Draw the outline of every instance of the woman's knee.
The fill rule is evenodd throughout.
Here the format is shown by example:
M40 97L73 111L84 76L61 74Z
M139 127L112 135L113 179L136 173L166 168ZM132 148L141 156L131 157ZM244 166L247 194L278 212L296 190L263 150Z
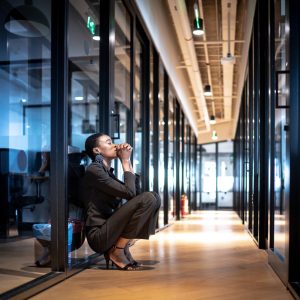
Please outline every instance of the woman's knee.
M152 191L150 192L144 192L143 194L145 198L146 203L147 202L151 202L155 207L155 208L159 208L161 204L161 200L159 194L155 193L157 192Z

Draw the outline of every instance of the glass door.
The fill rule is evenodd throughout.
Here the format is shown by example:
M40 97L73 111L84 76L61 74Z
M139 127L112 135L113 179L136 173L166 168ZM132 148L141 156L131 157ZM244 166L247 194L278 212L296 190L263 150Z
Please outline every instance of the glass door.
M1 268L0 273L1 282L0 289L0 294L51 272L51 257L56 254L51 239L51 205L50 184L51 176L50 163L51 119L50 115L51 107L51 1L35 1L29 5L26 1L7 0L0 3L1 38L0 49L0 102L1 106L0 117L0 261ZM29 18L28 10L34 12L31 17L37 17L40 21L35 21ZM17 17L22 15L22 21Z
M270 245L271 252L270 261L283 281L287 283L288 253L288 243L289 219L288 215L289 205L289 175L290 171L289 158L289 150L290 146L289 137L289 88L290 84L289 79L289 36L288 1L284 0L276 0L273 7L274 11L274 52L275 68L274 72L275 80L275 87L273 116L274 120L273 134L273 169L272 184L273 190L271 202L271 210L272 216L271 220Z
M201 208L206 209L216 209L216 143L204 145L201 146L201 185L202 189L201 194Z
M85 241L83 203L81 196L84 172L86 167L90 162L89 158L84 154L85 146L85 141L88 136L99 131L99 28L100 24L99 19L99 1L95 1L91 4L77 0L69 0L68 37L68 62L69 66L68 79L69 84L68 89L68 147L67 188L68 210L68 263L70 268L74 268L75 265L86 260L88 256L94 253Z
M131 88L132 72L131 67L132 45L131 30L132 22L132 18L127 9L122 1L116 1L115 4L115 59L114 65L115 81L115 104L113 112L119 117L119 136L115 136L114 143L118 144L126 142L132 143L130 135L131 129L131 119L130 114L132 93ZM121 164L119 160L116 160L115 171L116 176L122 180L123 173Z

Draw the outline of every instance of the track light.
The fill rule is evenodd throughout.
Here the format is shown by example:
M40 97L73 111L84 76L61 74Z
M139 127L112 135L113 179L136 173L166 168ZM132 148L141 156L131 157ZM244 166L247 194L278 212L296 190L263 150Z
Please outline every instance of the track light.
M4 26L7 31L16 35L24 37L38 37L47 36L50 32L49 23L45 15L38 9L32 5L32 1L25 1L25 5L18 6L12 9L6 17L4 22Z
M203 20L199 15L199 11L197 1L195 1L194 6L194 12L195 16L194 23L193 34L197 36L200 36L204 34L203 21Z
M212 96L211 86L210 85L206 85L204 88L204 96Z
M213 124L211 125L216 124L216 120L214 115L211 115L210 118L210 124Z

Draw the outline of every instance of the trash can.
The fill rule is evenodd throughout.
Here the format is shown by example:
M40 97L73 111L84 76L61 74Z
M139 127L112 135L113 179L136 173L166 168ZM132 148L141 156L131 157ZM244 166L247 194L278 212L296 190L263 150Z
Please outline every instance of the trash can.
M51 255L50 251L51 247L51 224L34 224L33 227L33 235L35 238L34 248L35 258L35 264L38 266L50 266L51 260ZM72 229L73 227L71 223L68 223L68 250L69 254L71 252L72 242L72 237L73 231Z

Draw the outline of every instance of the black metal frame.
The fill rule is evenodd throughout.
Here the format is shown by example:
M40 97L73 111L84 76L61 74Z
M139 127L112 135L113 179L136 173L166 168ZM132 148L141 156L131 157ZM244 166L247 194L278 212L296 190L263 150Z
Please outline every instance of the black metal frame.
M112 135L112 127L111 120L112 110L114 102L114 78L115 76L114 71L115 37L115 22L114 18L115 2L113 1L100 0L100 18L101 22L100 31L101 40L99 52L100 60L100 64L102 66L98 69L100 70L99 83L100 90L99 97L99 109L98 113L99 117L99 131Z
M163 201L164 205L164 225L168 224L169 208L169 197L168 176L168 165L169 161L168 157L169 151L169 129L168 125L169 117L169 80L167 72L164 69L164 97L163 95L164 101L164 119L163 117L164 123L164 143L163 141L164 147L164 188L163 193L164 197Z

